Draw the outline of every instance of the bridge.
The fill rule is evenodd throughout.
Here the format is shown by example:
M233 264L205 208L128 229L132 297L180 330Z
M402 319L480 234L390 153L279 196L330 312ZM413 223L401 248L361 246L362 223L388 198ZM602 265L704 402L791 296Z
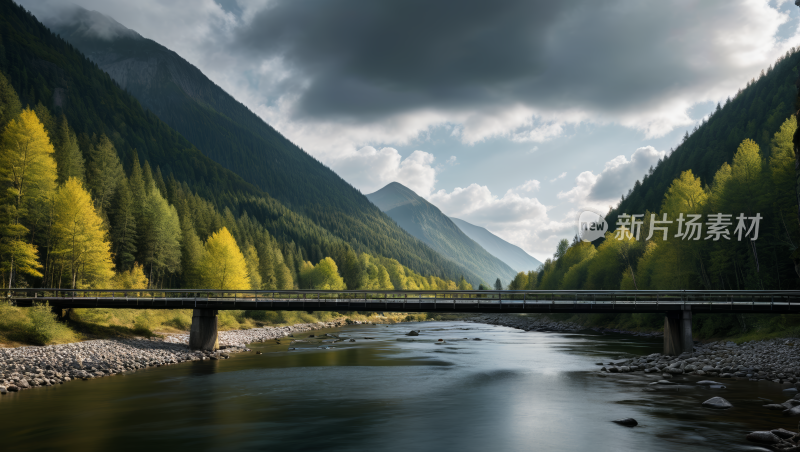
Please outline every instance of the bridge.
M440 313L665 313L664 354L675 355L693 350L692 313L800 313L800 291L772 291L618 290L496 291L394 291L350 290L228 291L188 289L166 290L126 290L38 289L27 288L3 290L9 301L19 306L30 306L36 303L48 303L60 317L67 308L172 309L193 309L193 317L190 333L190 348L212 350L218 348L217 331L217 311L226 310L339 311L431 312Z

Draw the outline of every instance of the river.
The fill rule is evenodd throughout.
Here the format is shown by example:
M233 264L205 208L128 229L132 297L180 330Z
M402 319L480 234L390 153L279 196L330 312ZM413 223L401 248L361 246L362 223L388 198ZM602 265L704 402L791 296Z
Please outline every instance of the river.
M661 341L624 336L525 332L505 327L463 322L427 322L390 325L351 326L296 335L295 339L328 333L357 341L332 343L300 342L289 352L288 337L280 344L253 344L252 349L264 352L234 355L228 360L194 362L148 369L135 373L13 393L0 397L0 444L3 451L135 451L152 450L193 451L264 450L355 451L670 451L755 450L742 439L752 429L792 428L795 421L761 407L769 399L780 403L787 399L775 383L724 380L727 389L660 390L652 393L643 376L618 375L598 376L596 362L661 351ZM718 394L732 402L735 408L720 412L700 407L701 402ZM640 425L629 429L609 421L628 417L636 418ZM410 329L421 329L420 337L404 336Z

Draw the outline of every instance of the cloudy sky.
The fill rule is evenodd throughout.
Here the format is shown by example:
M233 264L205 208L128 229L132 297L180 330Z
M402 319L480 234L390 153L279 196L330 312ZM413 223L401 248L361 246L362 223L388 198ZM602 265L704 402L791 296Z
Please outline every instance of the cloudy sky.
M546 1L515 0L436 2L412 0L368 2L352 0L151 0L123 1L101 0L27 0L20 2L42 19L73 3L109 16L126 26L174 50L262 118L367 194L390 182L401 181L448 214L485 227L542 260L553 253L557 240L574 235L573 217L581 207L605 211L717 104L738 90L792 46L800 45L800 11L791 1L727 0L678 1L600 0Z

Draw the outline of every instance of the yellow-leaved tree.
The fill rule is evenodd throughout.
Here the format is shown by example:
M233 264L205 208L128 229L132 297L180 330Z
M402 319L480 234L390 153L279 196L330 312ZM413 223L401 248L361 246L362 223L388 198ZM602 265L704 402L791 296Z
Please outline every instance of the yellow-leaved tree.
M0 240L0 267L9 273L8 285L12 287L15 272L25 273L35 276L42 276L37 270L42 267L38 260L37 249L26 240L29 230L24 224L37 223L36 219L49 212L48 206L55 187L56 177L56 166L53 156L54 149L42 124L32 110L26 109L15 119L10 120L3 132L0 147L0 183L8 189L0 195L2 202Z
M111 287L115 289L124 290L142 289L143 290L148 288L149 282L147 277L144 272L143 266L135 262L134 265L130 270L118 273L111 279Z
M52 252L56 266L69 274L71 288L103 287L114 275L109 242L105 240L106 232L102 219L96 212L90 195L79 180L71 177L57 190L54 201L54 217L53 230L55 242Z
M299 276L301 288L324 290L344 290L346 286L343 279L338 272L338 268L334 260L328 256L320 261L317 265L313 265L309 262L304 262L301 267Z
M248 265L234 238L225 226L211 235L206 242L204 249L205 251L199 267L199 274L200 284L202 288L217 290L248 290L252 286L248 277Z

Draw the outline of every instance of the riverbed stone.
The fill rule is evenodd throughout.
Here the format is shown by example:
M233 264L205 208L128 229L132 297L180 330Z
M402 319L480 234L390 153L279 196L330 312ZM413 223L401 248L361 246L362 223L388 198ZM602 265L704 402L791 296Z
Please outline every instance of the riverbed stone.
M800 405L798 405L791 408L784 411L783 410L783 415L786 416L796 416L800 415Z
M793 437L797 434L796 433L782 428L777 428L779 429L774 429L770 432L782 439L788 439Z
M638 423L635 419L631 418L626 418L622 419L618 419L611 422L628 427L634 427L638 425Z
M733 405L725 399L721 397L714 397L709 399L702 403L703 408L704 407L716 409L727 409L733 407Z
M757 432L752 432L745 437L749 441L764 444L773 444L780 443L781 439L770 431L755 431Z
M413 330L406 334L408 336L419 336L419 332Z

